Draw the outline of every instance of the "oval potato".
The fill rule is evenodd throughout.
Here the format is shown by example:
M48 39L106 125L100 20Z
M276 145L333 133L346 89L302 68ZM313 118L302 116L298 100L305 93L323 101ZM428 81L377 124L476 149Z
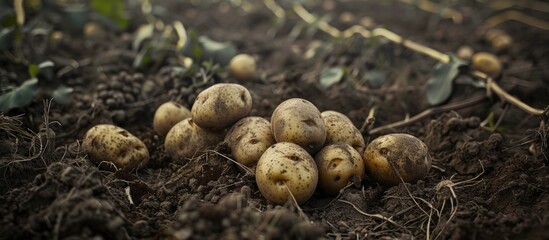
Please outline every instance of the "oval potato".
M232 155L236 161L248 167L254 168L257 162L262 155L271 145L276 144L271 130L271 123L267 120L263 118L255 116L251 116L242 119L233 125L225 137L225 142L227 142L231 150Z
M87 153L91 161L100 166L104 162L109 162L115 165L116 167L131 171L146 164L149 159L149 153L144 143L126 130L117 126L105 124L100 124L89 129L85 135L82 145L83 150Z
M202 153L207 147L215 145L222 141L224 134L223 132L214 132L203 129L195 124L191 118L187 118L173 126L166 136L164 144L166 154L170 157L175 160L186 158L190 158L196 155L197 156Z
M327 134L326 139L325 145L334 144L332 143L342 142L352 146L354 148L360 153L362 153L366 147L364 139L362 135L349 118L343 114L335 111L325 111L321 113L325 126Z
M249 80L254 78L256 74L256 63L255 59L251 56L247 54L238 54L232 58L229 64L229 70L232 76L239 80Z
M190 110L178 103L173 101L171 101L163 104L158 107L155 113L153 121L153 127L156 133L160 136L165 137L169 130L177 123L187 118L191 118L191 114Z
M292 142L302 147L311 154L314 154L324 146L326 139L326 131L324 123L319 110L310 102L304 99L298 98L292 98L283 102L276 107L271 118L272 131L276 142Z
M269 201L276 204L284 204L290 197L289 191L293 195L297 203L301 204L308 200L313 194L316 188L318 181L318 169L311 155L300 146L293 143L285 142L281 142L273 145L265 151L259 160L256 169L256 182L260 191L265 198Z
M192 107L191 112L193 121L199 126L205 129L214 130L219 130L227 128L239 120L245 117L250 113L252 106L252 98L250 92L244 87L238 84L222 83L220 84L216 84L199 93Z
M373 179L384 185L391 186L397 185L403 181L409 183L415 182L425 177L428 173L430 169L432 160L428 152L427 146L419 139L409 134L391 134L380 136L369 143L364 153L364 161L368 175Z
M339 142L334 144L328 145L321 149L315 156L315 161L318 167L319 175L319 183L318 187L322 190L330 194L335 194L348 185L349 182L358 181L355 183L360 183L364 177L365 173L364 163L361 155L357 150L348 144Z

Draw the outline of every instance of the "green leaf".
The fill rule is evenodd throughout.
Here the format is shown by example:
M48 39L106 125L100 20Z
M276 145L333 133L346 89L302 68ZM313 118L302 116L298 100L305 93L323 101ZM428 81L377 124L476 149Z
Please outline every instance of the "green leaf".
M32 65L29 65L28 69L29 75L31 78L35 78L38 74L39 70L39 66L35 64L30 64Z
M432 105L436 105L440 104L444 102L451 96L454 79L460 74L461 69L468 66L466 62L459 59L455 57L455 55L451 53L447 55L450 57L450 62L446 64L447 63L440 63L436 64L431 73L431 77L429 79L427 83L427 98L428 102Z
M143 41L151 38L154 32L154 25L152 24L147 24L145 25L141 25L136 32L134 40L132 44L132 47L134 51L138 51Z
M125 0L91 0L91 8L95 11L103 15L108 17L114 21L120 29L126 29L129 23L129 19L126 15L126 11Z
M55 65L52 61L48 60L43 62L38 65L39 70L37 74L40 74L40 76L45 78L45 79L49 80L53 79L54 75L55 75L54 70L54 65Z
M13 44L14 30L13 28L5 28L0 31L0 50L3 50L8 48Z
M211 39L205 36L198 37L198 39L203 51L203 60L213 60L214 62L224 66L228 65L231 59L235 56L237 52L235 47L231 43L225 42L218 42Z
M52 96L53 99L58 102L65 105L70 103L70 97L71 93L75 90L73 88L65 86L66 85L62 85L53 91Z
M27 106L32 100L36 94L38 89L38 78L32 78L27 80L20 86L15 89L0 96L0 112L6 112L12 109Z
M344 72L343 68L339 67L330 67L332 68L327 68L322 71L320 75L320 82L321 86L325 89L341 81L342 78L344 74Z

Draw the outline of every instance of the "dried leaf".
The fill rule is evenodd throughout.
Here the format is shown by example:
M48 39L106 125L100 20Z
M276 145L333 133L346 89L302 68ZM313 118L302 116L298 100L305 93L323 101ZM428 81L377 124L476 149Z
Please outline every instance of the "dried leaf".
M141 25L137 30L132 44L132 48L134 51L138 51L141 46L143 41L151 38L154 32L154 25L152 24L147 24L145 25Z

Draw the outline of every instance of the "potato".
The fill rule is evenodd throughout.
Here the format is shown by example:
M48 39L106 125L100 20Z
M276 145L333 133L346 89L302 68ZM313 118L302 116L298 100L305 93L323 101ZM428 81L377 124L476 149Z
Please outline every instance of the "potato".
M345 115L335 111L325 111L321 113L325 126L327 134L326 138L325 145L340 142L346 143L354 148L361 154L364 150L366 145L363 137L359 130L355 127L351 120Z
M298 145L288 142L281 142L273 145L266 150L259 160L256 169L256 182L262 195L269 201L276 204L284 204L290 197L289 191L293 195L298 204L302 204L312 196L316 188L318 181L318 170L313 158L307 151Z
M101 124L90 128L85 135L82 145L83 150L87 153L91 161L100 166L103 162L108 162L113 163L116 167L131 171L146 164L149 159L149 153L144 143L139 139L124 129L113 125Z
M225 138L225 142L227 142L231 150L231 153L237 162L249 167L254 168L257 162L262 155L271 145L276 144L271 130L271 123L267 120L260 117L253 116L244 118L239 121L230 129Z
M208 147L216 145L223 140L224 132L214 132L203 129L195 124L191 118L187 118L172 127L166 136L164 144L166 154L170 157L175 160L186 158L190 158L196 155L197 156L202 153Z
M306 100L298 98L293 98L285 101L278 105L274 111L271 118L272 130L274 137L277 142L290 142L298 144L311 154L315 153L322 148L326 140L326 131L324 123L319 110L310 102Z
M365 171L364 163L361 154L354 148L348 144L339 142L334 144L328 145L321 149L314 158L318 168L319 174L319 188L329 194L336 194L351 181L358 181L355 183L360 183L364 177Z
M232 76L239 80L249 80L254 78L256 74L256 63L255 59L251 56L247 54L241 54L234 56L231 60L229 64L229 70Z
M369 143L364 153L364 161L368 175L373 179L384 185L391 186L398 185L401 181L400 176L404 182L412 183L425 177L428 173L430 169L432 160L428 152L427 146L419 139L411 135L405 134L391 134L380 136Z
M473 68L486 74L493 78L497 77L501 74L502 68L502 64L499 59L498 57L493 54L485 52L479 52L477 53L476 53L472 56L471 61Z
M177 123L187 118L191 118L191 113L189 109L176 102L171 101L163 104L159 106L155 113L153 121L153 127L156 133L161 136L165 137L169 130Z
M221 83L223 84L216 84L199 93L192 107L191 112L193 121L199 126L205 129L214 130L219 130L227 128L239 120L247 116L251 110L252 104L252 98L250 92L243 86L236 84Z

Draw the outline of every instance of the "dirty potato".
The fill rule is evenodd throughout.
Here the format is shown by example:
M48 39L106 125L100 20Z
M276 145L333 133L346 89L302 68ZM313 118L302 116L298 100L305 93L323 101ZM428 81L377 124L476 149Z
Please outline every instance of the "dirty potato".
M411 135L405 134L391 134L380 136L369 143L364 153L364 161L368 175L373 179L384 185L391 186L397 185L402 181L412 183L425 177L429 172L431 165L431 158L428 152L427 146L419 139Z
M236 161L248 167L254 168L257 162L266 149L267 149L276 142L271 131L271 123L267 120L263 118L255 116L251 116L242 119L233 125L233 126L226 135L225 140L230 148L232 156L234 157Z
M272 131L276 142L292 142L302 147L312 155L322 148L326 140L326 131L324 123L319 110L310 102L304 99L297 98L293 98L285 101L278 105L274 111L271 118Z
M323 119L327 133L325 145L340 142L346 143L350 145L354 148L360 153L364 152L365 146L365 142L363 137L359 130L357 129L349 118L343 114L335 111L325 111L321 113Z
M99 165L112 163L118 168L119 168L131 171L146 164L149 158L149 153L144 143L139 139L124 129L113 125L101 124L102 125L97 125L88 130L84 138L82 145L83 150L87 153L91 161ZM109 164L104 166L110 168Z
M191 112L187 108L176 102L171 101L163 104L159 106L155 113L153 121L153 127L156 133L160 136L165 137L169 130L177 123L187 118L191 118Z
M215 132L206 130L196 125L191 118L187 118L173 126L166 136L164 144L166 154L170 157L175 160L197 156L203 152L208 147L213 146L221 142L224 136L224 132Z
M216 84L199 93L192 107L191 112L193 121L199 126L205 129L214 130L219 130L227 128L239 120L247 116L251 110L252 106L252 98L250 92L244 87L238 84L221 83L223 84Z
M318 169L311 155L300 146L293 143L285 142L281 142L273 145L265 151L259 160L256 169L256 182L262 195L269 201L276 204L284 204L290 197L290 192L294 197L298 204L302 204L312 196L316 188L318 181Z
M342 142L325 146L315 155L315 161L318 167L319 175L319 188L325 192L331 194L335 194L337 193L351 182L360 184L364 177L365 171L364 163L361 155L354 147Z

